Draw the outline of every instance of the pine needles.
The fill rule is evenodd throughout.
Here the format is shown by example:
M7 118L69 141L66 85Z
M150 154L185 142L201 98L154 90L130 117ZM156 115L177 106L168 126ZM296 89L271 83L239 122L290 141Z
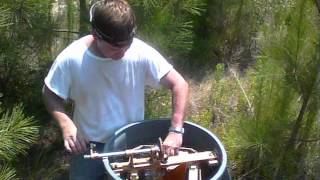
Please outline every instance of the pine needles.
M26 117L23 112L23 107L20 105L13 108L11 112L7 111L2 113L0 121L0 161L3 165L0 169L0 179L9 179L15 177L15 172L12 167L8 165L17 160L18 155L26 155L28 148L37 140L38 136L38 131L39 127L36 124L32 117Z
M138 22L138 34L146 40L160 46L159 48L165 54L170 53L171 56L180 56L184 55L190 51L192 47L194 39L194 33L193 29L194 23L194 17L198 16L204 12L204 6L205 4L203 0L170 1L166 0L158 1L151 0L137 1L132 0L131 2L135 10Z
M21 106L18 106L13 109L11 113L7 112L2 115L0 123L0 155L1 159L7 160L11 160L19 154L26 154L26 150L30 145L36 141L38 134L38 127L32 119L31 117L27 117L23 114Z
M0 6L0 28L3 27L9 26L11 23L8 23L9 17L10 17L9 10L5 8Z
M319 109L319 83L318 76L320 63L319 54L319 36L316 24L316 11L311 1L301 0L296 2L293 6L283 7L284 11L274 11L275 20L264 25L263 35L259 36L262 53L256 67L257 71L255 83L254 92L253 115L242 112L240 117L230 125L229 133L227 138L232 154L238 165L239 173L244 172L242 177L252 179L293 179L314 177L315 172L308 172L311 174L306 174L309 165L305 158L310 153L314 154L314 150L320 147L317 145L300 141L303 139L309 139L311 134L318 136L315 130L320 124L316 122L317 116L317 109Z
M18 179L14 177L17 175L16 174L15 170L6 164L1 164L0 167L0 178L4 180L9 180Z

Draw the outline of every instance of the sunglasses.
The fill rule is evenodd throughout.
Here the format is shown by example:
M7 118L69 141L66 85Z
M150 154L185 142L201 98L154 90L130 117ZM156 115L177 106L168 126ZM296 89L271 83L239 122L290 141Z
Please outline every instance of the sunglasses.
M135 34L130 35L128 39L126 40L119 41L115 41L112 37L105 34L98 28L93 24L95 23L92 23L92 25L96 32L97 37L102 40L115 47L122 48L128 46L132 43L134 35Z

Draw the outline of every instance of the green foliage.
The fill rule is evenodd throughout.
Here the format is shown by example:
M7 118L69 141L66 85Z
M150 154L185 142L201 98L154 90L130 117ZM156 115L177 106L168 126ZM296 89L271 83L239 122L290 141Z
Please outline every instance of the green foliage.
M268 32L265 32L266 39L264 41L266 48L264 49L265 53L269 55L271 60L275 61L275 63L279 63L284 67L287 74L287 79L290 84L304 95L309 90L313 88L318 68L318 61L314 60L316 50L315 46L318 42L318 37L317 28L314 23L315 19L315 9L313 8L306 9L307 3L303 4L297 4L288 15L284 14L285 19L280 19L284 21L277 22L279 25L273 27L271 26ZM272 35L266 35L272 33L269 31L277 31L278 33ZM280 22L284 22L281 25Z
M222 136L225 132L225 124L230 122L237 117L240 111L245 112L249 112L250 106L247 102L246 96L252 96L243 93L243 91L247 92L251 88L250 84L250 80L243 78L239 78L232 76L225 76L223 64L218 64L215 71L213 75L210 74L206 75L207 78L200 82L191 82L190 105L190 113L188 118L194 122L198 123L207 128L212 130L216 133Z
M148 0L139 1L131 0L130 2L134 7L138 22L138 34L149 42L153 43L166 54L175 57L182 56L189 52L192 47L194 35L193 28L194 21L193 17L198 16L203 12L204 2L201 0L190 0L180 1L164 0L160 1Z
M57 141L55 142L50 142L53 144L48 144L50 145L44 147L39 145L36 149L33 149L28 157L23 161L20 161L24 164L29 166L24 167L20 167L24 169L20 171L20 175L21 174L29 180L48 179L59 179L60 176L64 176L68 174L68 170L69 166L68 161L69 156L60 149L64 148L62 143L59 143L62 141ZM61 179L65 179L67 178L63 178Z
M11 167L6 164L1 164L0 167L0 179L7 180L11 180L18 179L14 176L16 176L15 170L11 168Z
M221 64L217 64L216 67L216 69L214 74L215 78L215 80L219 81L220 80L224 77L224 65L220 63Z
M9 26L10 24L8 23L10 14L9 15L9 10L4 8L5 7L0 6L0 13L1 11L0 18L0 28L3 28Z
M228 133L225 141L229 148L231 157L237 165L240 172L243 171L247 178L269 179L274 167L278 160L278 156L283 148L283 141L287 138L290 128L289 123L295 116L295 112L297 109L297 94L292 93L289 87L287 87L280 69L270 64L260 62L259 66L263 69L256 75L256 79L253 81L255 85L252 90L254 90L253 95L253 114L245 111L240 111L233 121L229 121L228 128ZM266 71L272 71L273 73L267 75Z
M13 108L12 112L8 111L2 114L0 122L0 160L11 161L20 154L26 154L27 152L26 150L37 140L38 134L38 127L32 117L26 117L23 112L22 105Z
M192 67L196 66L204 68L207 66L209 70L219 63L230 64L237 64L242 69L254 62L253 54L258 50L254 49L255 42L253 38L257 30L257 23L256 21L258 13L253 1L249 0L229 0L225 1L217 0L208 0L205 13L202 13L202 16L198 17L195 24L195 31L196 35L195 42L193 45L191 58L189 59L189 63Z
M171 117L172 110L171 107L171 101L172 103L171 95L170 91L164 88L162 88L159 90L147 89L146 96L145 105L146 103L145 110L145 119L165 118L169 117L170 119Z
M229 131L226 137L226 141L230 150L230 155L237 165L237 171L242 177L252 179L297 179L298 177L311 178L316 177L315 172L310 172L310 165L305 158L309 153L314 154L314 150L319 148L318 145L304 141L312 137L319 137L319 124L316 122L319 105L318 68L320 64L319 53L319 43L318 30L316 24L316 19L317 15L312 3L308 1L298 1L292 6L284 6L282 11L270 12L275 14L274 22L262 25L262 33L259 38L262 49L262 53L258 60L260 60L256 67L257 71L254 81L252 81L255 85L253 89L253 114L245 112L241 112L235 121L229 124ZM304 172L308 169L308 175Z
M11 112L8 111L4 112L0 112L0 165L1 163L0 170L0 179L15 179L16 175L16 171L13 165L17 160L20 155L26 155L28 150L32 144L34 144L38 138L39 128L35 122L32 117L28 117L23 113L23 109L22 104L13 108Z
M44 110L41 101L38 97L40 93L43 82L38 80L43 78L43 72L47 70L43 67L46 66L47 60L50 55L50 42L52 25L50 19L50 13L51 6L49 1L30 0L26 1L10 1L4 0L2 4L3 13L2 24L6 24L7 26L1 28L1 32L0 36L1 40L0 47L0 83L1 101L6 108L10 109L18 102L22 102L29 105L26 108L26 112L30 114L37 115L41 114L41 109Z
M207 109L203 108L205 109L198 109L198 112L191 115L190 118L191 121L196 123L206 128L211 129L213 126L213 115L214 117L213 112L211 109Z
M50 23L50 17L48 16L51 8L50 1L32 0L22 1L24 0L16 1L4 0L3 2L5 9L6 7L9 11L10 16L8 20L11 25L6 30L10 33L6 34L1 34L14 40L20 40L20 44L16 43L21 47L28 45L32 47L40 44L43 45L43 41L48 39L48 36L52 26Z

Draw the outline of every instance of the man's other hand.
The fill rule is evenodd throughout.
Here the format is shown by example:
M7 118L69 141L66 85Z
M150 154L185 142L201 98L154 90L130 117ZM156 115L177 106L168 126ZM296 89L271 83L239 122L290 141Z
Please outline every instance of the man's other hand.
M68 123L68 125L62 128L63 133L64 145L67 151L74 154L79 154L84 153L87 149L87 145L89 142L85 137L81 135L81 133L77 130L76 126L72 123Z

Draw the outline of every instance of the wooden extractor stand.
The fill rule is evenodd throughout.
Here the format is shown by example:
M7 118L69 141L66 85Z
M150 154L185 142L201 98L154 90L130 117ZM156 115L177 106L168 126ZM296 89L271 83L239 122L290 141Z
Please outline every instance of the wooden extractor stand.
M109 163L110 158L115 158L117 159L110 164L112 171L118 175L120 179L136 180L137 179L146 179L167 180L171 179L180 180L178 179L186 180L184 179L193 180L201 180L201 164L206 164L210 166L218 166L218 160L217 156L214 151L208 151L198 152L193 149L183 147L179 148L179 152L178 155L172 156L168 156L164 153L161 139L159 137L159 143L156 145L141 145L135 148L123 151L103 153L96 153L93 146L91 146L90 154L83 157L89 159L93 159L102 158L103 161Z

